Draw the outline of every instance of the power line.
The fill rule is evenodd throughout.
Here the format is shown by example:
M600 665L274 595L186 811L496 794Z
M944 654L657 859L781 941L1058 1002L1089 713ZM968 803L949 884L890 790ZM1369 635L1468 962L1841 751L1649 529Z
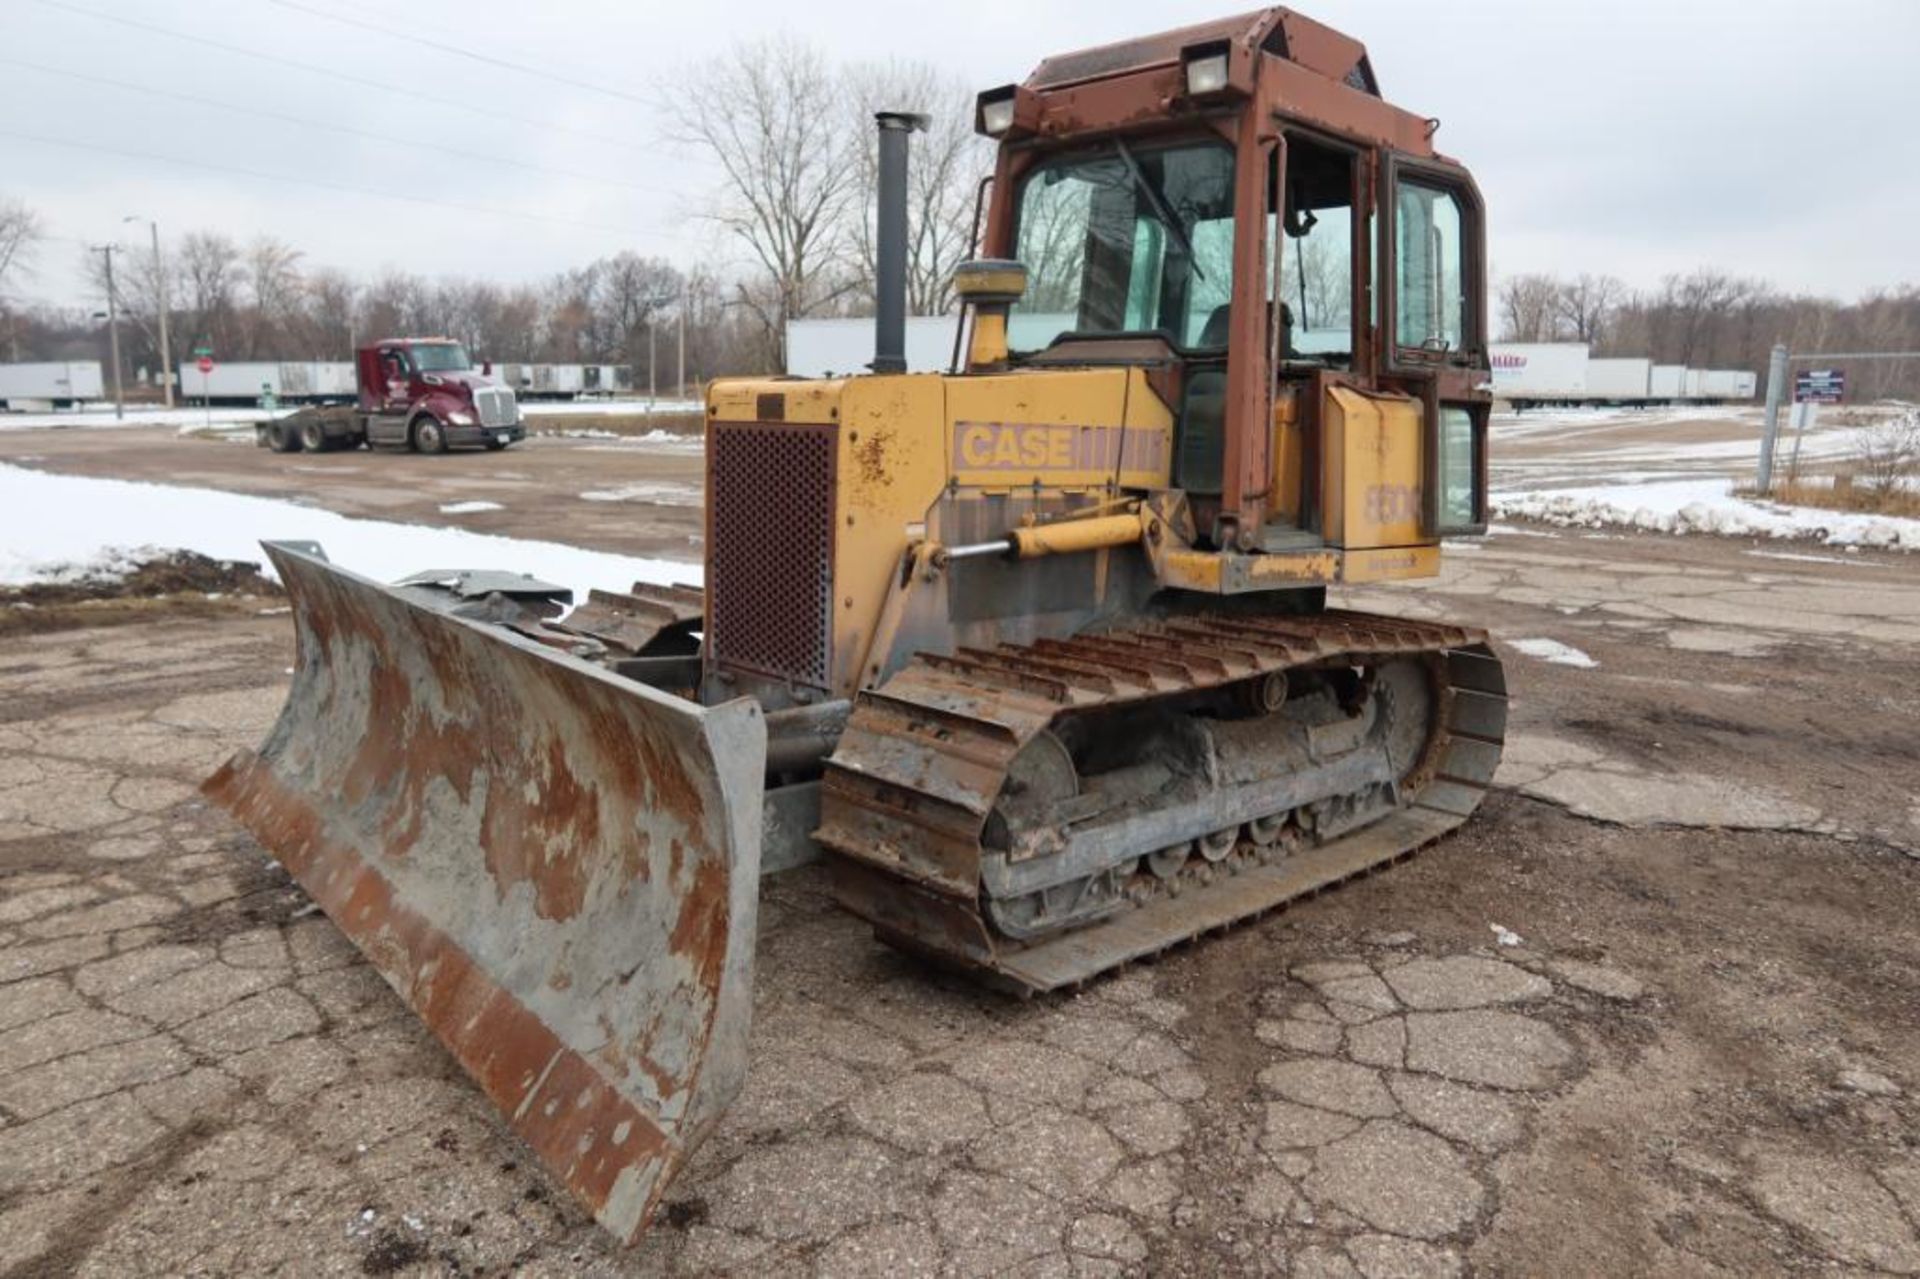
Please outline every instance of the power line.
M139 160L155 161L259 180L309 186L334 191L475 213L596 230L621 235L632 235L631 228L488 206L481 206L300 176L272 173L196 159L152 153L71 139L56 138L0 128L0 136L44 145L77 149ZM659 236L677 239L685 238L680 232L654 231Z
M331 78L541 130L565 132L612 146L643 153L648 149L630 142L557 123L538 121L421 92L414 89L199 36L180 32L158 25L58 0L36 0L42 5L84 17L114 23L186 43L197 44Z
M651 108L656 104L640 96L461 47L429 39L407 31L327 11L291 0L269 0L280 7L373 32L472 60L572 87L628 101Z
M306 127L327 130L487 163L505 165L548 174L644 191L656 190L650 185L536 164L508 157L472 152L341 124L316 120L252 106L227 102L107 77L0 56L0 63L33 71L260 117L280 120Z

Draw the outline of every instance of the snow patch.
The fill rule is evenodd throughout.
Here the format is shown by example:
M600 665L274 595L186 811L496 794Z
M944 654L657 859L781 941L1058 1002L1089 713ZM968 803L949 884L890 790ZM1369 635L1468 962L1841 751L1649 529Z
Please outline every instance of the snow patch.
M0 464L0 508L9 514L0 524L0 584L19 584L115 571L167 550L188 549L218 559L263 562L259 538L319 541L333 562L375 580L390 581L422 570L451 567L495 569L525 573L571 588L580 599L590 587L624 593L636 582L700 584L699 564L621 555L550 542L487 535L462 529L357 519L290 502L205 489L54 474Z
M1600 486L1498 495L1491 500L1494 513L1506 518L1527 519L1563 527L1593 528L1614 527L1665 533L1804 539L1837 546L1854 545L1903 550L1920 550L1920 520L1786 505L1734 496L1732 479L1704 479L1675 482Z
M438 510L444 514L467 514L497 511L505 509L500 503L484 500L468 500L439 505Z
M1550 663L1588 669L1597 667L1598 663L1582 650L1550 638L1537 637L1509 641L1510 646L1524 654Z

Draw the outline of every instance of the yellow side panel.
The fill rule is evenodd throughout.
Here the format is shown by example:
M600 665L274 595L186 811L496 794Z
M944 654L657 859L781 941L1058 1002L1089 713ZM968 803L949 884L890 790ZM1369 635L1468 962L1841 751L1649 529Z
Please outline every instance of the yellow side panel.
M863 377L845 380L838 407L837 504L834 575L834 679L837 690L853 687L886 598L909 542L925 537L924 519L946 483L944 398L947 380L937 375Z
M1420 545L1349 551L1342 556L1340 580L1349 583L1362 583L1435 577L1440 571L1441 552L1437 542Z
M1006 489L1040 485L1057 488L1092 488L1115 484L1129 488L1160 488L1168 485L1172 456L1172 415L1137 369L1071 369L949 379L947 399L948 423L944 462L956 482L963 487Z
M1334 386L1325 405L1326 538L1330 544L1346 548L1406 547L1432 541L1422 535L1423 488L1421 403L1409 397L1365 394L1351 387Z
M780 421L801 424L825 424L834 421L843 389L851 379L805 379L737 378L717 380L710 384L707 399L709 415L714 420L730 422ZM771 396L779 397L782 412L775 417L762 412L762 399Z

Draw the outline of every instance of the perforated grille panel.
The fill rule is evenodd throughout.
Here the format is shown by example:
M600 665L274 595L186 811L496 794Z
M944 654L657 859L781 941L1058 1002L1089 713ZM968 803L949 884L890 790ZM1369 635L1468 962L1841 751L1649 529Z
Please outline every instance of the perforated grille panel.
M708 637L715 666L753 671L823 688L829 685L832 606L832 548L834 521L835 441L833 426L715 423L710 438Z

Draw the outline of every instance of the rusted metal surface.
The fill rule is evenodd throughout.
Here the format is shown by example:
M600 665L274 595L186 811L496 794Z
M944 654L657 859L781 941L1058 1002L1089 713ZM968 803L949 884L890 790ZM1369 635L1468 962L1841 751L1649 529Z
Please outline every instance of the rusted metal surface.
M647 651L664 633L697 629L704 615L705 596L699 588L636 583L628 593L589 590L588 599L559 621L548 623L552 629L594 638L620 654L637 655Z
M670 1179L738 1092L745 1072L760 855L764 716L747 700L709 709L664 695L495 627L453 616L283 545L266 546L292 601L300 656L286 708L262 749L237 755L203 787L272 851L444 1043L547 1166L608 1229L629 1242L643 1232Z
M1076 982L1210 928L1253 915L1404 854L1458 825L1479 803L1498 763L1507 718L1504 677L1482 631L1341 611L1309 616L1181 616L1094 635L921 656L878 689L862 695L825 775L819 840L831 853L839 899L888 939L1028 990ZM1287 696L1274 675L1360 671L1406 661L1425 671L1414 743L1308 764L1332 791L1299 793L1283 775L1192 796L1179 812L1148 809L1091 832L1076 828L1069 800L1044 854L1015 863L985 847L986 832L1023 749L1075 717L1140 710L1156 703L1172 712L1209 696ZM1211 815L1243 845L1245 873L1206 878L1192 893L1145 902L1103 921L1030 945L989 923L983 902L1009 883L1040 888L1080 873L1075 856L1097 870L1193 837ZM1264 797L1277 813L1332 799L1314 846L1282 861L1251 847ZM1307 735L1312 742L1361 741L1337 723Z

